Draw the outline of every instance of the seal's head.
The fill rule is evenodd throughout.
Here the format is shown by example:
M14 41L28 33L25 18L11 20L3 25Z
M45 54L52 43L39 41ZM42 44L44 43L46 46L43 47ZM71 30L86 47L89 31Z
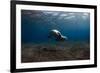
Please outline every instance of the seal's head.
M58 30L54 29L50 31L49 34L48 38L53 38L57 41L63 41L67 40L67 37L62 35Z

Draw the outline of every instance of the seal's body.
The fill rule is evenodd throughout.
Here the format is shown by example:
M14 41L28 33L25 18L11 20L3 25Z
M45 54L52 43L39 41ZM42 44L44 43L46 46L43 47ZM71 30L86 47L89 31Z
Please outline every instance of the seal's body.
M58 30L54 29L50 31L48 38L53 38L57 41L63 41L67 40L67 37L63 36Z

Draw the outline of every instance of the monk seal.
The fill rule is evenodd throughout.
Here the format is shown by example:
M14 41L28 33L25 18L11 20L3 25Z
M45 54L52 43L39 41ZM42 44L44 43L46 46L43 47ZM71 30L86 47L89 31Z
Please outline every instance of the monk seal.
M63 34L59 33L61 32L55 29L51 30L50 31L48 37L48 38L52 38L56 40L57 41L63 41L67 40L67 37L62 35Z

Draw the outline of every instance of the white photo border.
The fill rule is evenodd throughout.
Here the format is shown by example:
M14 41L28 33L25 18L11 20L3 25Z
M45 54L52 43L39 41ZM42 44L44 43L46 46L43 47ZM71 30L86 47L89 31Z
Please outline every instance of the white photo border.
M64 66L79 65L90 64L94 64L94 10L92 9L76 8L72 8L68 7L63 8L65 7L57 7L45 6L41 6L31 5L33 6L29 5L16 5L16 29L17 27L16 32L16 37L17 35L16 40L16 67L19 68L32 68L45 67L49 67L60 66ZM64 61L50 62L37 62L25 63L21 63L21 10L42 10L55 11L59 11L74 12L86 12L90 13L90 37L91 35L90 40L90 60L79 60L75 61L77 60L71 61Z

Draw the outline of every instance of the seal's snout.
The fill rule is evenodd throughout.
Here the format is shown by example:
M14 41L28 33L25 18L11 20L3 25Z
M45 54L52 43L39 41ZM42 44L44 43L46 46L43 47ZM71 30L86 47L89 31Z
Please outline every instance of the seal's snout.
M69 39L65 36L62 36L60 37L64 40L65 40Z

